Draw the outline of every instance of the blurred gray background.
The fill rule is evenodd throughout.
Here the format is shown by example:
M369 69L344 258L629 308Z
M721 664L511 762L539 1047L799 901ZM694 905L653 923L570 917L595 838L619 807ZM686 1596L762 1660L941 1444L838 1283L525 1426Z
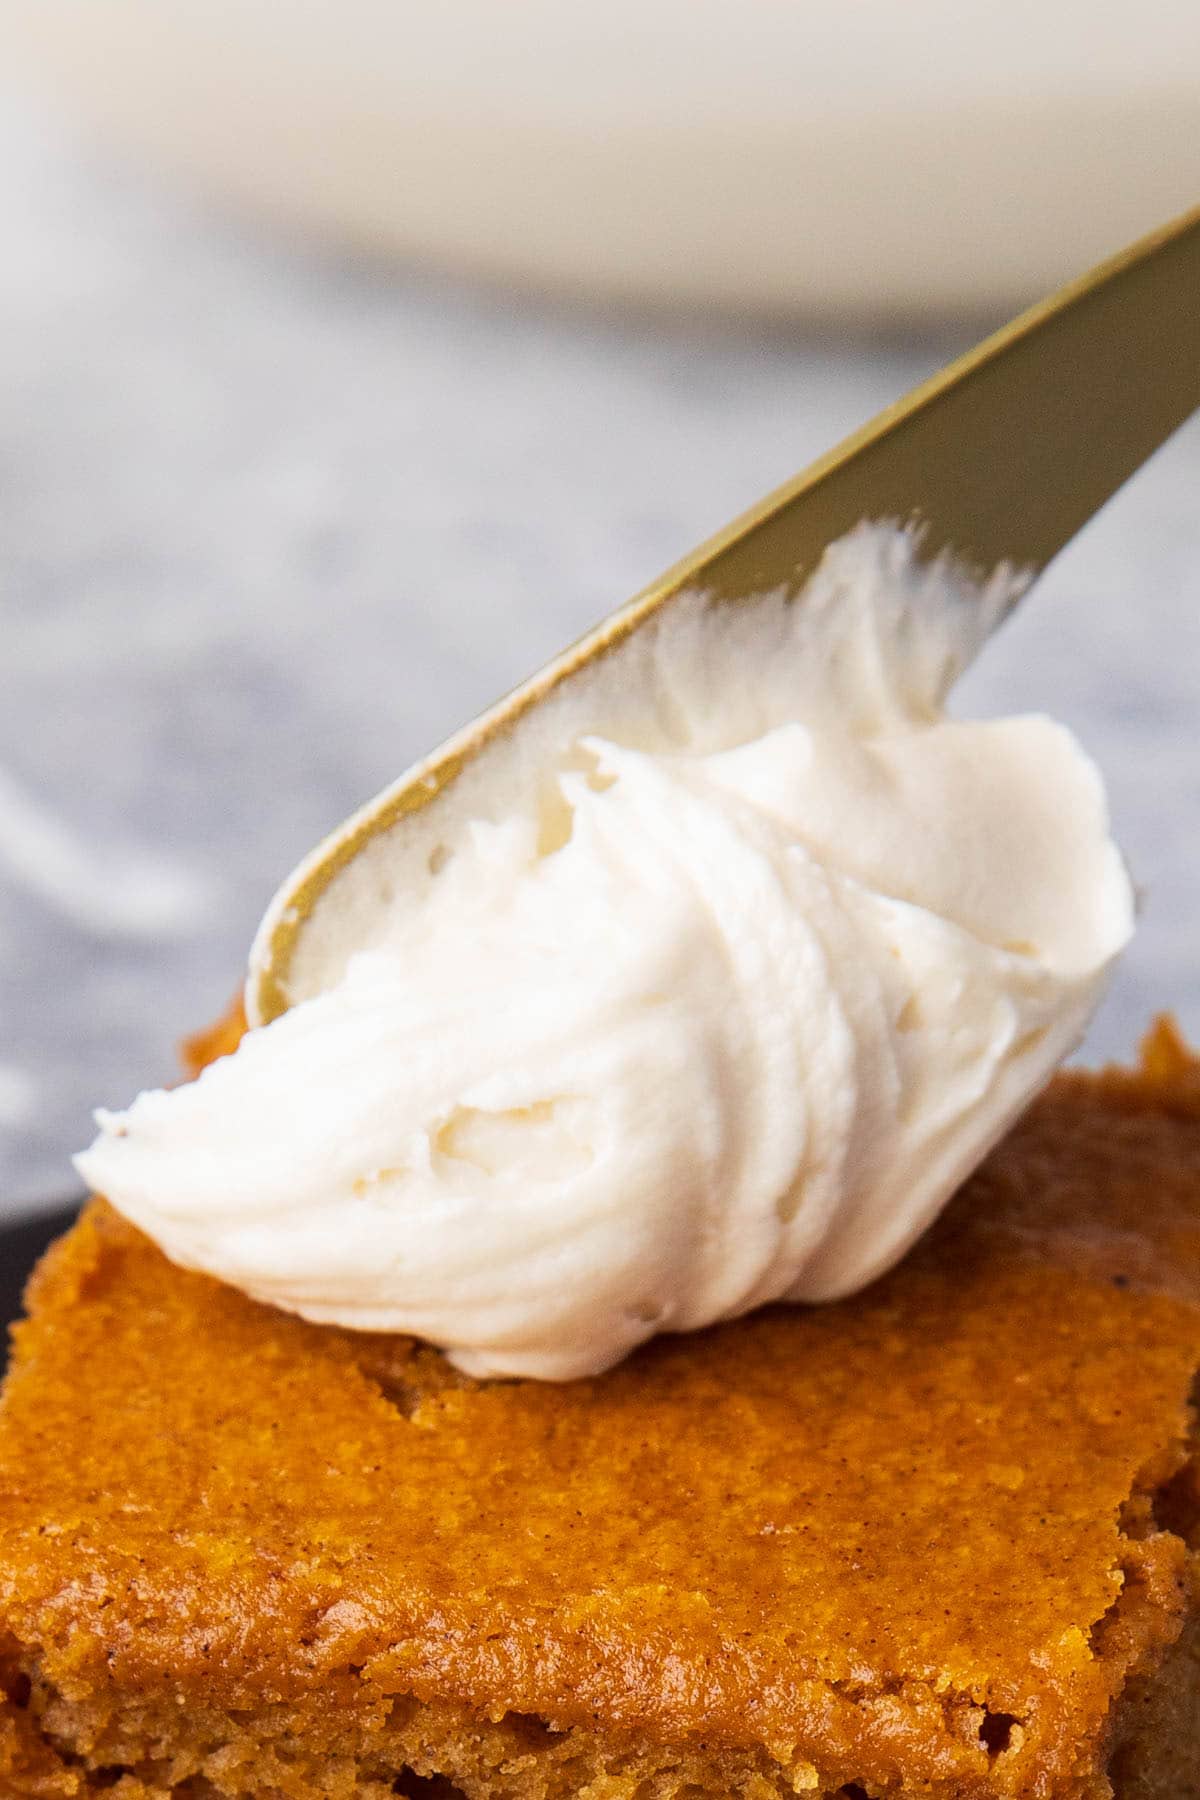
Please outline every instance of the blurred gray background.
M692 545L978 335L979 319L889 335L589 312L356 261L237 224L81 140L27 98L0 99L0 1208L19 1213L73 1191L68 1154L90 1137L89 1108L173 1077L176 1040L223 1008L238 984L253 926L279 877L347 811ZM1200 753L1200 426L1192 425L1162 452L1054 568L966 684L961 704L993 712L1045 707L1073 724L1105 768L1121 837L1146 896L1143 925L1087 1046L1090 1056L1127 1056L1152 1010L1170 1005L1200 1038Z

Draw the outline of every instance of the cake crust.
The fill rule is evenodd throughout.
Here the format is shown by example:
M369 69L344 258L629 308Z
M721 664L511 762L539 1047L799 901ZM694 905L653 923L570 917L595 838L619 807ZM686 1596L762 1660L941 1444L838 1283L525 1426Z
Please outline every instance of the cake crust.
M1192 1534L1199 1507L1189 1395L1200 1357L1200 1070L1165 1024L1150 1038L1139 1072L1060 1076L897 1271L848 1303L773 1310L695 1336L659 1339L603 1378L563 1386L470 1382L425 1345L310 1326L170 1264L100 1201L36 1272L0 1410L0 1789L5 1795L381 1796L442 1779L471 1797L666 1796L860 1793L1099 1800L1114 1779L1123 1800L1200 1792L1200 1768L1182 1722L1197 1705Z

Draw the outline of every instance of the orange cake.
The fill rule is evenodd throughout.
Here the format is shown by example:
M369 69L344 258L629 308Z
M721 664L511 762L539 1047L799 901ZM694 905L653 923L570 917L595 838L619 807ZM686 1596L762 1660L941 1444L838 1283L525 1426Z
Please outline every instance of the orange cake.
M1200 1507L1189 1394L1200 1359L1200 1067L1160 1025L1137 1072L1059 1076L900 1268L855 1299L821 1308L773 1309L693 1336L658 1339L605 1377L562 1385L472 1382L420 1344L311 1326L173 1265L100 1202L48 1256L33 1280L0 1415L0 1794L152 1800L382 1800L393 1793L488 1800L700 1800L700 1796L1020 1796L1024 1800L1181 1800L1200 1791L1200 1641L1191 1543Z

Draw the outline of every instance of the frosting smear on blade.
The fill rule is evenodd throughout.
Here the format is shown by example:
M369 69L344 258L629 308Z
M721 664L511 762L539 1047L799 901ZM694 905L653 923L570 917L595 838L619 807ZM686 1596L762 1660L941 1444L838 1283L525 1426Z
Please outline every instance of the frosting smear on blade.
M947 563L920 564L908 534L863 526L831 549L802 597L728 608L682 603L647 646L612 653L604 687L559 697L539 728L537 801L442 821L439 850L410 882L400 861L417 820L373 847L375 889L328 919L310 994L184 1088L142 1094L125 1114L98 1113L100 1135L77 1167L173 1258L317 1322L414 1333L443 1346L468 1373L564 1379L601 1372L654 1332L694 1329L773 1300L824 1301L860 1288L901 1255L1080 1038L1134 922L1131 885L1109 831L1101 778L1068 731L1044 717L959 722L943 710L948 689L1022 583L1001 573L982 591Z

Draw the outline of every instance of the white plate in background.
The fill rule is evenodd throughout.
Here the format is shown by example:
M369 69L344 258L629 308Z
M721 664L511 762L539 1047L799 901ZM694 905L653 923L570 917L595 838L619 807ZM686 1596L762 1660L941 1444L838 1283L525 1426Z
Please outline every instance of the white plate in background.
M145 157L277 219L384 251L592 298L874 318L1017 305L1200 197L1200 2L1192 0L709 0L0 0L0 52L11 71L57 90L81 115Z

